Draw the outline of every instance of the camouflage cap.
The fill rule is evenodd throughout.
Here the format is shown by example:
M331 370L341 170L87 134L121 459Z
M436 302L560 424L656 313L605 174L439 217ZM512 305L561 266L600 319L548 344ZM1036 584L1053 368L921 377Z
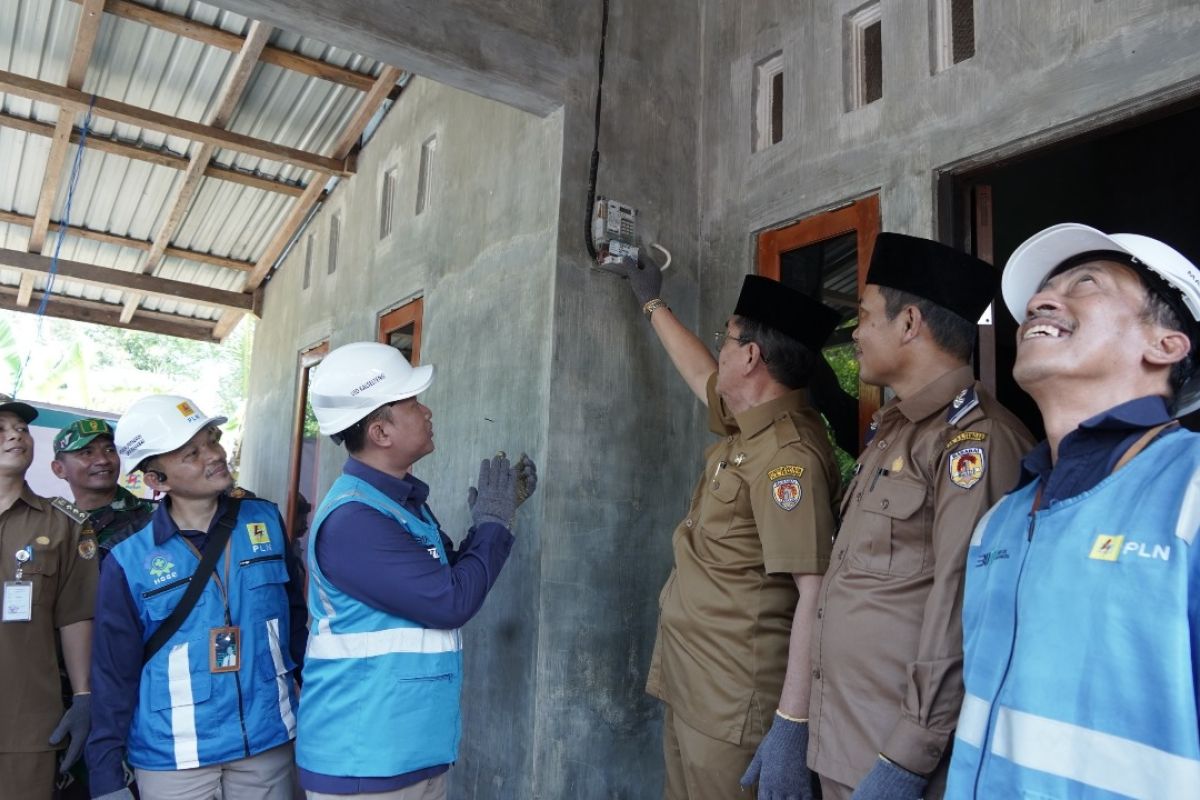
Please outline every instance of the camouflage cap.
M58 432L54 440L54 454L78 450L86 446L99 436L107 436L111 438L114 436L114 429L107 420L96 418L84 418L75 421Z

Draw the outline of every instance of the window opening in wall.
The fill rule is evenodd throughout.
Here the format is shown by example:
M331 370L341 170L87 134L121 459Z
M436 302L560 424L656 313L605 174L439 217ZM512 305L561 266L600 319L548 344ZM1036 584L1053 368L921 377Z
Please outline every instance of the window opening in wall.
M853 111L882 98L882 32L880 4L877 0L846 16L848 108Z
M423 298L417 298L380 315L379 319L377 340L395 347L414 365L419 363L423 309Z
M306 240L302 289L307 289L311 286L312 269L314 253L314 235L310 233Z
M418 187L415 211L415 215L420 215L428 205L429 195L434 165L434 157L437 146L437 136L432 136L422 144L418 180Z
M397 170L393 168L386 171L383 176L380 201L380 219L379 238L383 239L391 234L393 226L393 211L397 180Z
M340 244L340 226L341 222L340 215L335 215L331 217L329 234L327 274L332 274L336 271L338 264L338 256Z
M931 0L933 32L931 39L934 44L934 72L939 72L974 56L975 46L974 0Z
M859 383L851 336L857 325L858 300L865 282L866 272L880 222L878 196L870 196L838 209L817 214L780 228L763 232L758 237L758 271L843 312L844 323L833 333L823 350L823 354L835 373L842 388L858 405L842 404L834 409L823 409L839 447L838 458L845 474L851 469L865 430L881 401L879 388Z
M755 114L753 128L753 150L757 152L781 141L783 137L783 58L781 52L773 55L755 65L754 84L754 98Z
M303 536L307 530L318 501L318 469L321 438L311 403L309 388L310 372L330 350L328 340L301 351L298 361L298 375L290 461L288 503L286 514L287 529L293 539Z

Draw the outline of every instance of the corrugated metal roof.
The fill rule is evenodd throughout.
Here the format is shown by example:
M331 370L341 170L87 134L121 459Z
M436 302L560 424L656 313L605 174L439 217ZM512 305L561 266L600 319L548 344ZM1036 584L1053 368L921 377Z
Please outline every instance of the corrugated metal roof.
M107 13L103 17L83 87L85 92L200 123L213 106L235 53ZM230 131L327 156L365 95L354 88L259 62L227 127ZM70 224L141 240L151 240L165 219L185 171L84 147ZM260 257L296 199L284 194L205 176L171 245L251 263ZM0 69L64 86L82 6L68 0L7 0L0 16ZM0 209L32 217L36 212L51 143L51 138L0 126ZM130 271L139 271L147 258L145 250L66 236L60 257ZM379 74L380 63L293 33L275 30L269 44L373 77ZM186 156L200 146L187 139L93 116L89 134ZM215 288L241 291L246 273L196 261L166 256L153 274ZM239 15L191 0L161 0L140 3L242 36L251 22ZM226 149L217 149L215 164L303 185L313 178L314 172ZM59 115L57 106L0 92L0 112L53 125ZM208 320L220 316L220 309L198 303L147 296L143 309ZM59 278L54 293L121 305L126 293ZM0 246L26 251L30 228L0 222ZM50 220L64 219L68 182L76 148L71 146ZM0 284L18 286L22 273L0 267ZM52 254L57 233L52 229L43 252ZM46 279L38 278L34 288L42 290Z

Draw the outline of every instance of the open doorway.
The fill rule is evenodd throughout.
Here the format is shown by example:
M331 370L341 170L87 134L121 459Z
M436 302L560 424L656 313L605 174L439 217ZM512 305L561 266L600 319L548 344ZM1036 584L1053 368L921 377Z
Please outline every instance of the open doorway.
M1140 233L1166 241L1195 262L1200 260L1200 149L1200 107L1166 109L994 164L945 177L950 183L952 237L944 240L969 244L976 255L1001 267L1021 242L1044 227L1063 222L1082 222L1106 232ZM980 379L991 385L1000 401L1021 418L1038 437L1043 431L1035 404L1012 380L1016 324L998 296L993 310L994 328L980 343Z

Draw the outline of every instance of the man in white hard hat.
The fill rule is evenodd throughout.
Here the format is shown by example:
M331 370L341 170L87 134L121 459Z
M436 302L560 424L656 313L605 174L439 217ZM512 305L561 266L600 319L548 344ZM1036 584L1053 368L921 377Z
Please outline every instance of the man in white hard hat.
M304 671L304 700L300 710L297 755L301 783L311 800L357 794L391 800L438 800L445 797L445 773L458 756L462 667L460 628L478 611L506 561L514 540L511 531L516 508L537 485L533 463L524 458L515 468L502 455L482 462L478 485L467 495L474 525L457 552L425 502L430 488L411 473L414 463L434 450L431 412L415 397L433 382L432 366L412 367L396 349L382 343L360 342L339 347L322 360L311 386L311 401L322 433L345 445L350 458L315 514L308 538L310 636Z
M91 699L88 679L96 585L96 539L83 525L88 515L61 498L47 499L35 495L24 478L34 456L34 443L28 427L38 413L33 407L0 394L0 580L4 592L0 622L0 680L5 694L0 703L0 796L33 800L49 800L54 790L57 749L70 744L60 766L65 771L78 759L88 732ZM56 630L59 636L72 694L71 703L64 708L55 643Z
M1200 439L1173 420L1198 407L1195 349L1200 312L1200 272L1185 256L1158 240L1135 234L1107 234L1084 225L1067 222L1039 232L1014 250L1003 275L1004 302L1019 322L1014 378L1038 403L1048 438L1024 459L1020 483L977 525L970 547L963 609L965 697L956 733L947 797L1194 798L1200 785L1200 552Z
M122 777L122 757L134 768L143 798L291 800L294 789L292 745L297 697L293 672L301 661L307 634L300 581L277 506L265 500L228 494L232 484L219 427L226 417L208 417L184 396L154 395L138 400L118 422L115 439L125 472L142 471L147 485L165 496L147 526L113 546L101 572L92 674L96 694L95 723L87 747L92 796L115 799L131 797Z

